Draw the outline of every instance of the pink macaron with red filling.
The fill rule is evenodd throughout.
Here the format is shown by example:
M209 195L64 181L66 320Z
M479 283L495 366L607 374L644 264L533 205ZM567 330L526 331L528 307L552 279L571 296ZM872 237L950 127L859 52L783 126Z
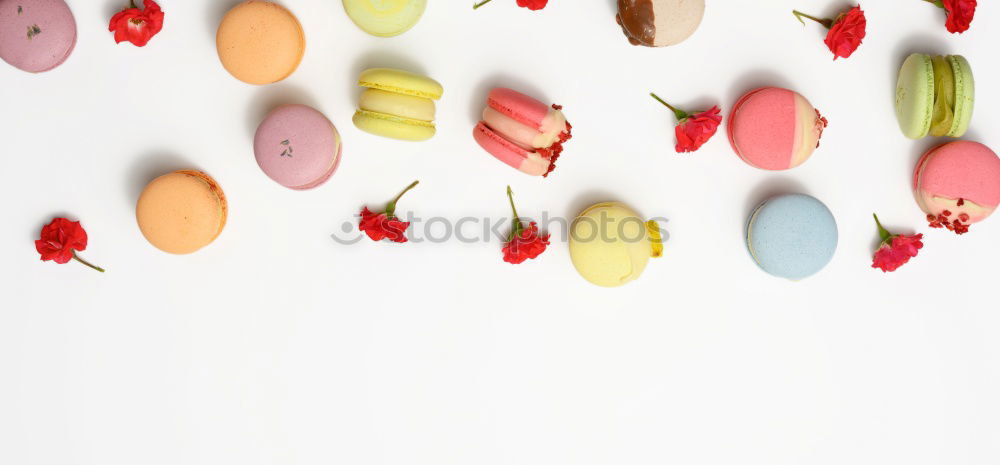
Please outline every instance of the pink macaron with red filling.
M508 88L495 88L489 94L486 107L483 113L483 120L478 123L473 132L474 138L481 147L502 162L529 175L546 176L555 169L555 163L563 150L563 144L571 138L572 127L566 119L558 105L547 105L533 98Z
M931 149L920 158L914 171L913 186L915 198L919 206L926 214L931 227L945 228L958 234L968 233L969 225L983 220L990 216L1000 203L1000 159L995 152L981 143L969 141L954 141Z
M339 164L342 151L342 145L340 136L334 125L320 112L308 106L296 104L294 105L282 105L271 111L257 129L254 140L254 150L257 163L266 175L283 186L297 190L304 190L318 187L327 181L335 172Z
M64 0L0 0L0 58L17 68L32 73L45 72L57 67L67 60L74 48L77 40L77 30L74 15Z
M728 121L727 132L732 148L743 161L754 167L767 170L786 170L801 165L811 156L817 147L827 122L805 97L791 90L773 87L765 87L748 92L735 103Z

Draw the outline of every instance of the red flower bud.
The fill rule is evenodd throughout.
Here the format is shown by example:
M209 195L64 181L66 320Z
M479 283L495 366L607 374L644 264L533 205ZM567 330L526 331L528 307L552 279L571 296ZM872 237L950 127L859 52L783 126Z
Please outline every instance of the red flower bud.
M923 234L909 235L893 235L883 228L876 215L875 219L882 241L880 246L874 255L872 267L880 269L884 272L892 272L908 262L912 258L917 256L918 252L923 246L921 240Z
M136 7L134 0L130 0L131 7L123 10L113 16L110 22L109 31L113 32L116 43L127 41L139 47L145 46L151 38L161 31L163 24L164 14L157 3L152 0L144 0L144 10Z

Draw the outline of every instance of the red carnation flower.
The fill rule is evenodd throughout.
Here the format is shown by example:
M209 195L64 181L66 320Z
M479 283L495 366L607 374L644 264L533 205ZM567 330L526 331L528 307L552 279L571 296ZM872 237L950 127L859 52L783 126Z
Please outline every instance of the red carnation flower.
M534 259L544 252L549 244L550 234L540 235L536 223L532 222L526 227L518 216L512 197L512 189L508 186L507 193L513 213L513 228L503 249L504 261L513 264L519 264L529 259Z
M35 241L36 250L41 256L42 261L52 260L59 264L65 264L72 259L103 273L105 270L89 263L77 256L75 251L82 251L86 249L88 240L87 233L78 222L72 222L65 218L54 218L51 223L43 227L40 234L40 239Z
M547 6L548 0L517 0L517 6L527 8L530 10L538 10L542 9ZM473 5L473 8L476 9L486 4L491 2L493 0L484 0L480 2Z
M408 242L405 236L405 232L411 223L400 220L394 215L397 203L404 194L415 187L420 181L414 181L395 198L389 203L384 211L379 213L375 213L364 207L360 215L359 230L364 232L374 241L381 241L384 239L388 239L393 242L402 243Z
M833 54L835 60L840 57L847 58L853 54L861 44L866 35L866 17L860 6L856 6L838 15L836 19L828 19L818 18L793 10L795 17L804 24L803 17L815 21L829 29L824 42Z
M678 121L675 127L675 134L677 141L675 151L679 153L696 151L714 135L722 121L721 111L716 105L706 111L690 114L674 107L653 93L649 93L652 97L673 111Z
M912 258L917 256L919 249L923 248L922 238L922 234L910 235L894 235L890 233L882 226L877 217L877 215L873 215L875 219L882 242L874 255L872 267L880 269L884 272L892 272L908 262Z
M938 0L931 2L945 10L947 15L945 24L948 31L952 33L962 33L969 29L974 17L977 5L977 0Z
M123 10L113 16L110 22L109 31L113 32L116 43L127 41L139 47L145 46L151 38L161 31L163 24L164 14L157 3L152 0L144 0L144 8L140 10L136 5L134 0L130 0L130 7Z

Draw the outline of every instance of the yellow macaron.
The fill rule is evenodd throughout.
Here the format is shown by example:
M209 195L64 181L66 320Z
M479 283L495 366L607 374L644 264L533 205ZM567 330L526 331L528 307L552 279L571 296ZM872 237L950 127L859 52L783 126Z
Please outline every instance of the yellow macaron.
M364 131L385 137L411 141L421 141L429 139L435 135L436 131L434 120L436 111L434 101L440 99L443 93L443 88L440 83L430 78L405 71L385 68L376 68L363 71L359 78L359 85L366 88L359 100L359 107L353 118L354 125Z
M251 84L260 85L281 81L291 75L301 62L305 48L305 36L299 21L290 11L275 3L266 1L248 0L233 7L224 17L217 31L217 49L220 60L227 71L241 81Z
M226 197L216 181L203 172L191 170L182 170L163 175L150 182L139 197L136 208L136 217L139 228L144 236L152 245L165 252L176 254L187 254L195 252L214 241L225 226L228 210Z
M662 253L662 241L659 228L655 221L646 222L633 210L624 204L616 202L603 202L589 207L579 214L572 224L569 248L572 261L579 274L593 284L605 287L615 287L623 285L638 278L643 272L651 257L659 257Z

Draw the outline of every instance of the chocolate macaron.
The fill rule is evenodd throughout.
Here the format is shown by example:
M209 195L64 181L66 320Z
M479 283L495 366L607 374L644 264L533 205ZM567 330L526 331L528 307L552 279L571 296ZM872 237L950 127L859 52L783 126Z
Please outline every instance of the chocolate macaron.
M631 44L652 47L660 47L678 44L692 35L701 23L704 14L705 0L618 0L618 8L617 21Z

